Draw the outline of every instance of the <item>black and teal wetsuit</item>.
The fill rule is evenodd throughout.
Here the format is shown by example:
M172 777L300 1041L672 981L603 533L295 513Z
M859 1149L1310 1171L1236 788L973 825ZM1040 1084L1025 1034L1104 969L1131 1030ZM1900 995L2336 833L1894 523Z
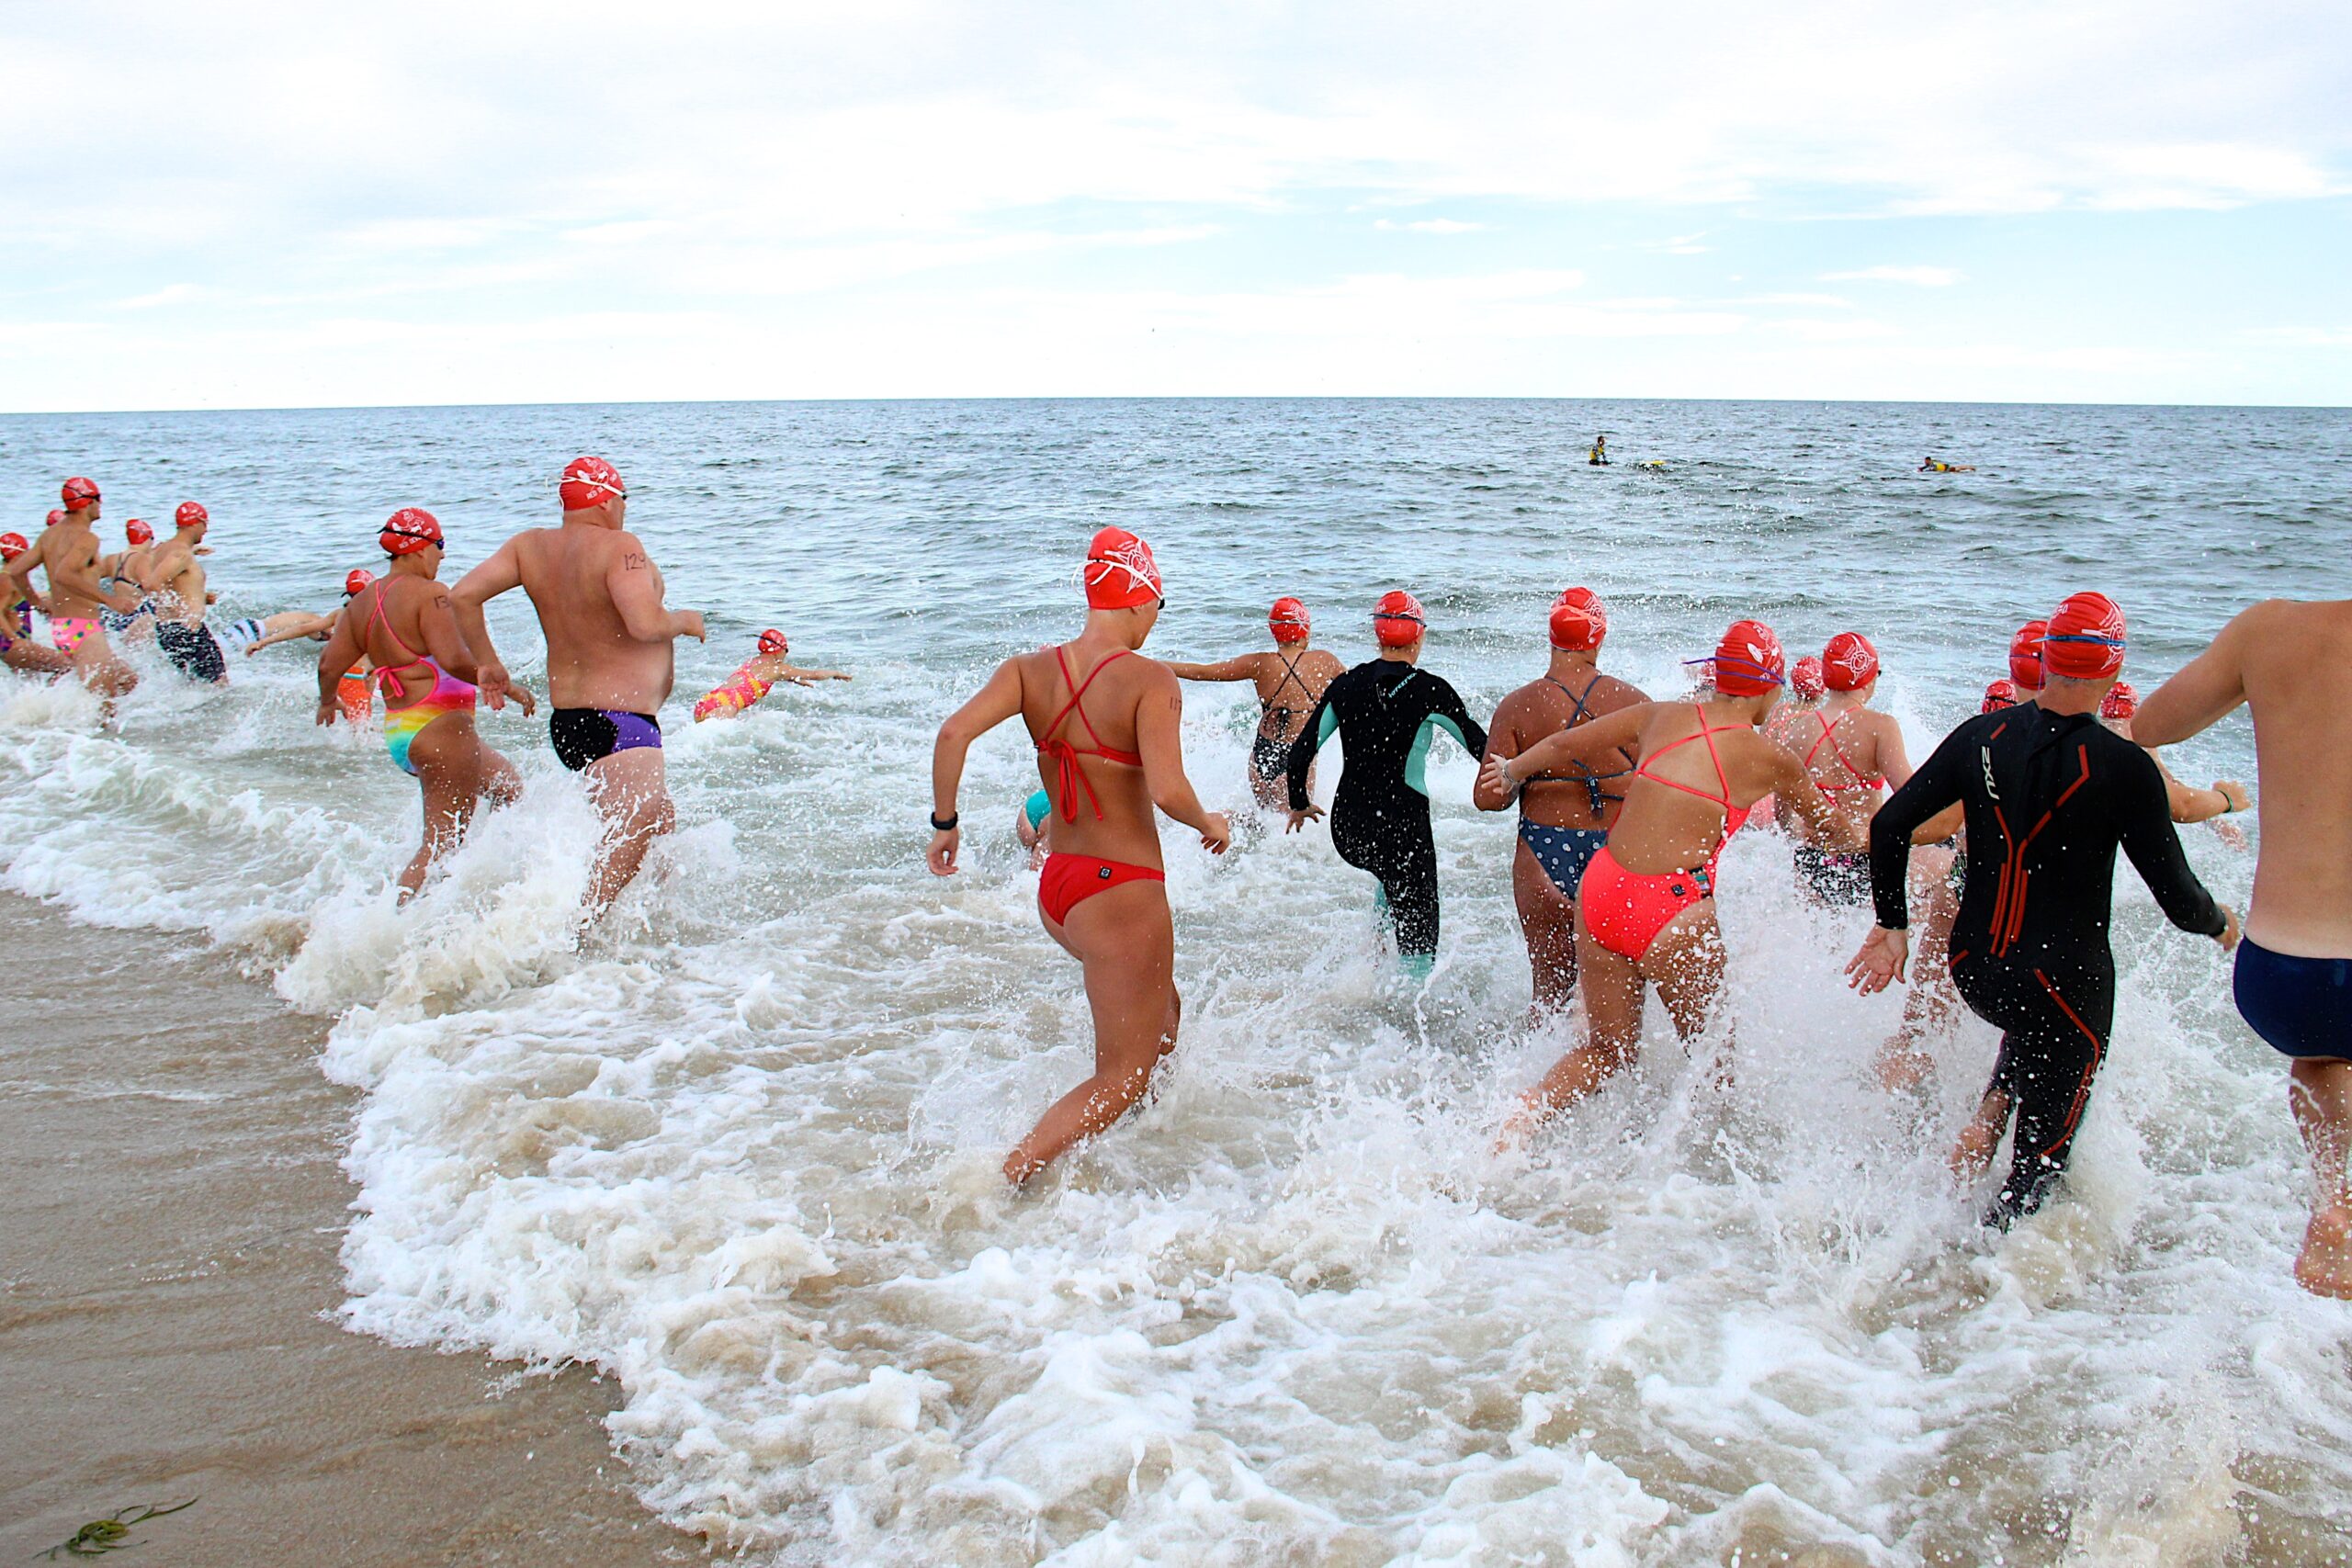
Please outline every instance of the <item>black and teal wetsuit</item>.
M1294 810L1308 805L1307 776L1317 751L1335 731L1341 736L1345 762L1330 814L1332 841L1343 861L1377 877L1395 925L1399 953L1409 960L1433 958L1438 943L1441 908L1424 773L1428 748L1438 729L1451 734L1475 759L1485 752L1487 737L1450 682L1402 661L1375 660L1352 668L1329 682L1288 753L1288 795Z
M1956 728L1871 820L1871 876L1879 925L1894 931L1907 926L1905 877L1912 832L1957 800L1965 807L1967 859L1962 895L1951 938L1951 971L1970 1009L2005 1032L1988 1094L2003 1095L2015 1109L2016 1127L2010 1173L1986 1219L2001 1226L2038 1208L2066 1165L2110 1033L2116 970L2109 939L2116 852L2126 852L2171 923L2187 931L2218 937L2225 926L2221 911L2188 865L2170 819L2164 780L2150 754L2086 715L2053 716L2030 703L1972 718Z

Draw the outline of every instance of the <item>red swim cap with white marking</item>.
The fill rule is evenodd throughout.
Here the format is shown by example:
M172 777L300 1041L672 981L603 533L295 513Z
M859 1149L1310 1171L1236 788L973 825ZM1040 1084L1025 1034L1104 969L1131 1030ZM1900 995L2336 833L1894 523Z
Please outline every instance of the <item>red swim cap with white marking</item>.
M1163 597L1161 579L1149 547L1140 537L1123 528L1106 525L1091 541L1082 574L1088 604L1091 609L1126 609L1155 603Z
M1980 714L1987 714L2018 705L2019 699L2019 689L2011 680L1996 679L1986 685L1980 708Z
M1402 591L1390 591L1377 602L1373 612L1374 627L1378 643L1385 648L1405 648L1419 640L1425 634L1426 619L1422 605L1413 594Z
M1786 680L1786 657L1778 637L1770 627L1756 620L1741 620L1728 627L1715 653L1707 662L1713 664L1715 690L1727 696L1752 696L1783 685Z
M1796 696L1806 701L1816 701L1826 694L1826 688L1823 661L1818 655L1806 655L1794 661L1791 668L1789 677L1790 688Z
M100 501L100 492L94 481L82 476L67 479L62 484L61 493L64 508L69 511L81 510Z
M364 569L354 569L347 573L344 585L344 593L346 598L354 597L373 584L376 579L373 573Z
M609 501L626 498L626 484L613 465L599 457L582 456L572 460L564 469L559 489L562 508L567 511L594 509Z
M180 503L175 512L175 526L180 529L187 529L209 523L209 512L201 503L192 501Z
M409 507L395 512L379 532L379 543L389 555L401 557L417 553L429 547L445 544L441 527L433 514L419 508Z
M1311 621L1307 609L1298 598L1284 595L1274 601L1269 610L1269 627L1274 640L1281 645L1303 643L1310 639Z
M2042 640L2042 664L2050 673L2063 677L2088 680L2109 679L2119 674L2124 663L2126 626L2122 611L2103 593L2081 592L2068 597L2051 616Z
M1830 638L1822 656L1824 684L1831 691L1851 692L1862 689L1877 678L1881 666L1874 648L1861 633L1843 632Z
M1608 613L1604 603L1589 588L1576 586L1564 591L1555 602L1549 618L1549 637L1552 648L1564 651L1596 652L1601 647L1608 631Z
M2099 712L2102 719L2129 720L2134 716L2138 705L2136 692L2130 683L2119 681L2109 690L2102 699Z
M762 631L757 640L757 650L761 655L782 654L788 652L788 642L785 635L779 630L771 628Z
M128 521L125 525L125 536L130 546L138 547L152 545L155 536L151 526L142 520L134 518Z
M2037 620L2028 623L2016 633L2009 649L2008 659L2011 678L2020 692L2039 692L2043 682L2042 640L2047 627L2046 621Z
M28 550L29 547L28 540L21 535L12 532L0 535L0 559L12 560Z

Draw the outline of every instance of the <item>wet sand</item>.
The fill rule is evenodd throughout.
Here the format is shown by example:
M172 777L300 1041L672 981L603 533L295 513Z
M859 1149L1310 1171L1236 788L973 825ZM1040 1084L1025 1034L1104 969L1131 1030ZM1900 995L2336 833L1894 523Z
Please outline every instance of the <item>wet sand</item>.
M191 940L180 957L169 935L88 930L21 898L0 895L0 946L14 978L0 1039L0 1367L7 1431L0 1439L0 1561L22 1562L119 1506L202 1500L133 1534L151 1544L130 1560L196 1567L286 1560L350 1564L664 1564L701 1561L700 1544L652 1520L635 1501L600 1424L616 1393L581 1370L526 1378L514 1366L390 1346L343 1331L331 1316L342 1295L337 1250L354 1190L337 1167L354 1096L320 1077L313 1059L324 1023L299 1016Z

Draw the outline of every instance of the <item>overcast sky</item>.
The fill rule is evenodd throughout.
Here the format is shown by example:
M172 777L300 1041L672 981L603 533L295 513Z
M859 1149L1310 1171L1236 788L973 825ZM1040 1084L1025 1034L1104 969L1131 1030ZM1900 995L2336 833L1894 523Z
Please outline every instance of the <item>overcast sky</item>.
M2352 28L2331 4L1699 5L1349 4L650 6L96 6L0 1L0 410L805 397L1181 394L1432 394L2352 403Z

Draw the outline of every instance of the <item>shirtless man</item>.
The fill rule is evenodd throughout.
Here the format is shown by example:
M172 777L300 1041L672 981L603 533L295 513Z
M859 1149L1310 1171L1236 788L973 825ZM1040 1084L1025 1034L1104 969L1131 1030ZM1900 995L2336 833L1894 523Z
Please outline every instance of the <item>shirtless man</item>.
M1602 784L1629 777L1635 758L1622 750L1598 764L1575 763L1557 773L1528 777L1519 790L1520 821L1512 874L1514 898L1532 971L1532 1011L1538 1015L1565 1010L1577 981L1576 919L1577 888L1587 866L1603 843L1623 801L1623 784ZM1545 675L1512 692L1498 705L1488 731L1486 758L1514 758L1537 742L1648 699L1639 689L1598 669L1599 653L1608 629L1607 607L1590 589L1574 586L1559 595L1549 614L1550 662ZM1512 793L1489 781L1483 769L1472 798L1478 809L1497 812L1509 807Z
M1498 1147L1512 1147L1549 1118L1595 1092L1637 1056L1645 987L1655 987L1686 1045L1708 1027L1723 990L1726 960L1714 898L1715 870L1724 847L1760 798L1776 794L1788 809L1826 831L1838 821L1796 757L1758 733L1786 681L1786 660L1775 633L1758 622L1745 619L1728 627L1713 658L1711 689L1700 701L1632 704L1601 719L1557 733L1515 758L1488 757L1482 769L1482 785L1514 791L1522 781L1580 761L1589 763L1631 747L1640 754L1618 817L1579 886L1577 935L1589 1037L1529 1089L1505 1128Z
M68 479L61 489L64 514L6 567L6 577L16 596L27 600L50 618L51 640L58 650L69 655L76 673L100 698L107 718L112 718L112 699L127 694L137 685L137 674L114 653L98 616L102 606L128 614L140 603L136 595L121 588L102 592L95 570L100 548L92 528L101 515L98 486L85 477ZM28 575L36 567L44 570L50 588L46 595L31 591Z
M40 648L30 637L31 604L18 596L12 587L0 594L0 662L11 669L52 676L72 668L71 657L54 649ZM0 534L0 561L13 563L30 547L21 534Z
M1046 932L1080 961L1095 1032L1094 1073L1056 1102L1003 1162L1006 1179L1021 1185L1069 1148L1106 1131L1142 1098L1159 1059L1174 1049L1182 1006L1173 980L1173 935L1154 807L1199 832L1204 848L1221 854L1231 841L1227 818L1203 809L1184 772L1181 739L1182 688L1167 669L1137 653L1156 624L1163 597L1159 571L1147 544L1124 529L1105 527L1091 542L1084 571L1088 610L1083 631L1069 643L1008 660L972 699L942 725L935 744L930 871L954 875L960 840L956 799L969 747L996 726L1019 715L1036 748L1040 773L1057 810L1038 894Z
M584 773L589 794L605 822L606 837L590 887L591 912L600 916L637 874L654 838L674 828L675 809L667 792L658 710L674 685L674 638L706 636L702 613L665 608L662 576L642 542L625 530L626 488L619 473L602 457L581 457L566 467L560 483L561 525L515 534L458 583L452 595L461 635L479 658L479 690L493 709L503 708L511 680L492 642L483 606L519 584L532 600L547 640L551 746L565 767Z
M2234 991L2239 1011L2256 1033L2290 1060L2290 1103L2312 1163L2312 1215L2294 1272L2300 1284L2314 1293L2352 1300L2352 1188L2346 1181L2346 1146L2352 1144L2352 722L2329 681L2313 673L2338 670L2352 654L2352 602L2302 603L2272 599L2232 619L2206 650L2146 699L2134 717L2134 740L2151 746L2185 742L2245 704L2250 710L2256 743L2261 832L2251 908L2235 961Z
M1269 611L1269 628L1276 649L1245 654L1214 663L1168 661L1165 667L1180 680L1212 682L1253 681L1261 705L1261 718L1248 769L1254 795L1261 807L1274 808L1283 804L1289 749L1327 686L1346 668L1335 653L1309 647L1312 621L1302 601L1286 595L1274 601Z
M176 510L175 536L158 547L147 570L155 611L155 636L158 648L181 673L194 680L224 685L228 680L226 661L217 640L204 623L209 599L199 548L209 529L209 512L198 502L183 502Z

